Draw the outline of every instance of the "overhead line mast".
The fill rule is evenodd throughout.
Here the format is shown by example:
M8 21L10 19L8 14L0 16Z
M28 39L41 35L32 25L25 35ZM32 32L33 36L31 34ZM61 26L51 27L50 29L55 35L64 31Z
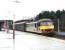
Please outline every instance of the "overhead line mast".
M13 39L15 39L15 25L14 18L15 20L15 15L14 13L13 24ZM22 3L20 1L16 0L12 2L18 3Z

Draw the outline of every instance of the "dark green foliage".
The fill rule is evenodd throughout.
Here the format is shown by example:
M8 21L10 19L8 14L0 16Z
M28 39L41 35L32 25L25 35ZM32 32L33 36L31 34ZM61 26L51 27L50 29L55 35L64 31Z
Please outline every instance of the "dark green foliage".
M57 18L55 19L59 18L59 19L63 17L61 16L65 16L65 10L60 11L60 10L55 11L57 12L53 11L43 11L37 15L35 19L37 20L38 18L38 20L44 18L48 18L53 19Z
M61 11L59 10L57 10L55 14L56 18L59 18L60 20L61 15Z
M58 11L43 11L36 16L35 21L40 20L38 19L48 18L53 20L54 21L55 29L56 30L57 30L58 24L57 18L58 20L59 18L60 23L59 26L60 24L60 29L65 31L65 10L59 11L61 10L56 10Z

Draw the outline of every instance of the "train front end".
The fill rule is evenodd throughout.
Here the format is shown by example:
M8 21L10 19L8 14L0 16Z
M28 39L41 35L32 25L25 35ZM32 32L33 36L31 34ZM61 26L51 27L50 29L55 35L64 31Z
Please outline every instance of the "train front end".
M42 34L43 33L44 35L48 35L51 36L49 35L53 36L54 34L54 25L52 21L50 20L46 20L48 21L42 21L40 22L40 26L38 28Z
M40 26L39 29L42 33L49 33L54 32L54 25L50 25L52 26Z

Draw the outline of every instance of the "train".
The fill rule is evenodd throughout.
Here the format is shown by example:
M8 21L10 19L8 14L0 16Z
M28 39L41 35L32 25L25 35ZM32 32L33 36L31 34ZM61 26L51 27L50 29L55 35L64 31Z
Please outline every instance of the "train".
M40 20L33 22L27 22L15 23L15 30L28 32L31 32L44 35L47 36L54 36L55 32L54 31L54 22L50 19L40 19Z

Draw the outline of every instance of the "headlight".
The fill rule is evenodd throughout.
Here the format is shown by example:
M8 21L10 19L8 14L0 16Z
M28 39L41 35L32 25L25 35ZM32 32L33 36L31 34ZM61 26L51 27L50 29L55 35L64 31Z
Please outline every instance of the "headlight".
M54 28L54 26L50 26L50 28Z

